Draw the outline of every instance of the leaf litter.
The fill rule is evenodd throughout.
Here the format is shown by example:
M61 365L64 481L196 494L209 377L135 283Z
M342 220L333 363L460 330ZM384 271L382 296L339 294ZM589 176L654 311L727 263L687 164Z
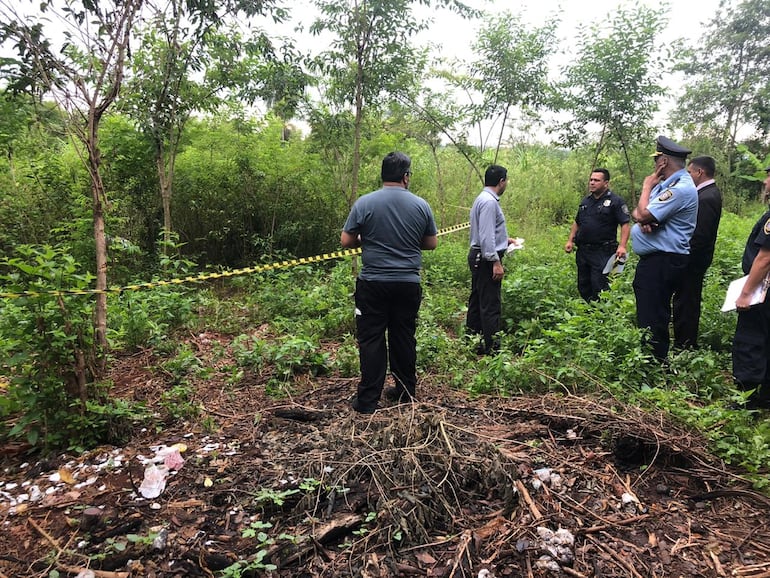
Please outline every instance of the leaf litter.
M705 439L663 415L592 396L552 394L522 397L471 397L428 376L418 386L419 401L412 404L386 404L372 416L357 415L348 407L357 379L298 376L288 396L278 399L265 395L265 375L249 374L236 386L217 373L192 381L205 419L137 431L124 446L99 448L84 454L26 461L18 446L0 447L3 469L0 478L0 578L63 575L109 578L198 576L405 577L487 578L551 576L594 577L770 577L770 498L752 490L748 483L709 452ZM169 381L148 352L118 359L113 369L116 395L145 400L150 407L159 400ZM146 470L157 464L165 468L164 488L150 499L140 492ZM171 452L174 468L163 464Z

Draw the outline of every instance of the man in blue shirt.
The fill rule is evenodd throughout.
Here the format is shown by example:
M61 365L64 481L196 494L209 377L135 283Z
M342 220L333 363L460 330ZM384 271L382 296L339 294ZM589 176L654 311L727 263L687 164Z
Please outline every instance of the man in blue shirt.
M649 340L654 356L661 362L666 359L669 349L669 330L672 296L679 284L687 265L691 238L696 225L698 202L697 190L691 177L685 169L686 158L692 151L663 136L658 136L654 158L655 171L645 178L637 207L633 210L632 215L636 222L631 231L632 249L639 257L633 284L637 308L637 326L650 330Z
M360 197L354 204L341 233L341 245L346 248L362 248L362 268L358 276L355 293L356 323L361 375L356 394L350 405L359 413L370 414L377 410L389 363L396 387L386 395L392 399L406 402L415 398L416 378L416 322L422 295L420 282L421 250L434 250L437 245L437 228L428 202L407 190L411 175L411 160L405 153L391 152L383 159L381 173L383 188Z
M500 331L501 303L501 287L504 271L502 260L508 246L513 240L507 236L506 222L499 201L507 186L507 169L498 165L490 165L485 171L485 186L474 202L470 212L470 248L468 259L472 280L466 323L467 332L471 335L480 335L482 339L477 348L478 354L493 354L499 347L499 340L496 334Z

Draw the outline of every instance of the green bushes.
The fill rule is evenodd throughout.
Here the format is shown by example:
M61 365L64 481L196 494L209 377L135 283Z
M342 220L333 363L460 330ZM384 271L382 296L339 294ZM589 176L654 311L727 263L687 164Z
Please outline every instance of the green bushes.
M32 445L84 447L115 436L126 429L125 422L143 415L141 408L111 398L106 384L94 380L97 375L92 323L92 296L85 291L90 288L91 275L81 273L82 269L71 256L60 249L50 247L18 246L14 257L6 258L0 262L0 282L3 292L14 294L19 297L0 300L0 356L3 372L10 378L7 394L0 398L0 416L16 415L16 421L8 433L8 437L25 437Z

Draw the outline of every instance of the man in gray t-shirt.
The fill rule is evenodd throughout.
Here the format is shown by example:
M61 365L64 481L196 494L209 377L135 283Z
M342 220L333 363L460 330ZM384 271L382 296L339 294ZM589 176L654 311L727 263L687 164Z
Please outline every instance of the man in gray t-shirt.
M416 321L422 295L420 283L421 251L436 249L437 231L431 208L425 200L408 191L412 161L404 153L392 152L383 159L381 175L384 187L361 197L354 203L341 233L341 245L346 248L361 247L363 266L357 279L355 295L357 337L359 348L361 379L352 406L357 412L369 414L374 412L381 397L389 360L396 387L385 395L393 400L406 401L414 399L416 383Z

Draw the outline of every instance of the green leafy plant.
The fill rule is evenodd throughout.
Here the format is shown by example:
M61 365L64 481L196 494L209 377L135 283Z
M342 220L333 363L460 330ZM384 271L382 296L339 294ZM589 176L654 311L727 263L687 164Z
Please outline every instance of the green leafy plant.
M200 412L200 407L194 402L194 391L191 386L184 384L177 384L162 393L161 397L160 404L168 414L172 420L185 419L191 419L197 417Z
M244 573L256 570L276 570L277 566L269 563L265 563L264 559L268 553L267 547L275 543L275 540L262 530L271 528L272 524L267 522L255 521L242 531L242 537L249 539L255 538L257 551L251 559L247 561L239 561L225 568L220 575L224 578L240 578Z
M48 246L17 246L14 257L0 259L0 282L4 291L19 297L0 300L0 355L4 360L4 370L9 378L8 390L0 402L0 415L16 415L15 423L6 434L10 437L24 436L33 445L64 447L71 444L75 447L98 442L120 427L119 422L139 416L128 403L117 403L107 395L107 388L96 383L95 352L92 323L93 306L89 291L92 278L71 256L61 249Z

